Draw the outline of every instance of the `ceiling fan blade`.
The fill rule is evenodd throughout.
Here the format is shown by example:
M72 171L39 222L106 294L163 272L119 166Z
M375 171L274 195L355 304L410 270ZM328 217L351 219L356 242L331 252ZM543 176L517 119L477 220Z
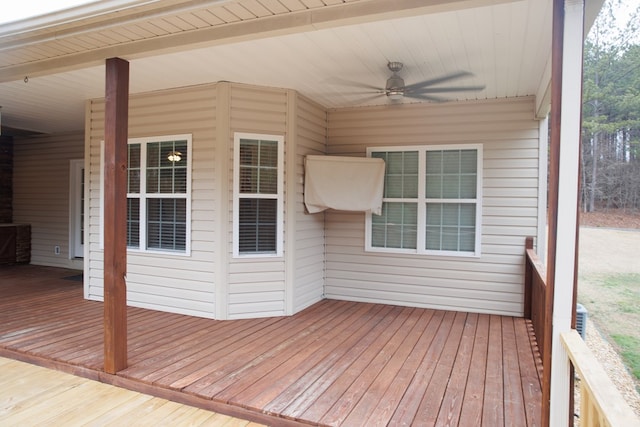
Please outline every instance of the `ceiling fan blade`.
M477 91L484 90L486 86L482 85L483 86L465 86L445 87L441 87L423 88L416 90L412 90L408 92L411 94L418 94L439 93L456 92Z
M459 71L451 73L436 78L420 82L405 86L405 90L413 90L430 86L445 82L459 78L471 76L474 74L466 71Z
M417 94L409 93L410 94L405 94L405 98L410 98L428 101L437 102L439 103L451 101L449 99L437 96L421 94Z
M375 94L370 96L354 100L353 102L349 102L348 105L351 106L359 106L376 99L380 99L385 94L383 93L378 93L380 94Z
M385 89L372 85L365 83L335 77L335 78L326 79L326 83L331 84L356 88L365 89L369 91L374 91L384 93Z

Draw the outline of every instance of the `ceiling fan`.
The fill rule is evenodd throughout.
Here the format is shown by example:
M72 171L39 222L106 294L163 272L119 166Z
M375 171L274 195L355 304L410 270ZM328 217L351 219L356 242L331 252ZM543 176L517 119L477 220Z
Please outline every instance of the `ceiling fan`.
M474 91L484 90L485 86L436 86L436 85L460 78L472 76L472 73L465 71L460 71L449 73L439 77L415 83L409 85L405 85L404 79L398 74L403 67L403 62L388 62L387 66L392 74L387 80L384 88L372 86L362 86L375 91L380 95L386 95L391 101L398 101L406 97L423 100L439 102L447 101L447 99L434 94L444 93Z

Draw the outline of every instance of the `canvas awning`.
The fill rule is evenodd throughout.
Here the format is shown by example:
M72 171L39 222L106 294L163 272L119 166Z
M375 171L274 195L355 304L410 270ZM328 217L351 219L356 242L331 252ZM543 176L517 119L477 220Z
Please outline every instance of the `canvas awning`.
M385 164L382 159L374 158L308 155L305 161L305 190L304 194L306 209L311 213L315 213L330 209L346 211L360 211L381 214L384 185Z

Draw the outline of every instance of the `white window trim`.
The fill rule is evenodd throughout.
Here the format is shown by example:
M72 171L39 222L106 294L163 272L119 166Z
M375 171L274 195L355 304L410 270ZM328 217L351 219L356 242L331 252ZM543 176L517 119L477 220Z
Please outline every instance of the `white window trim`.
M143 145L152 142L159 142L181 140L187 140L187 187L185 196L186 204L186 238L184 251L164 249L146 248L146 244L141 244L139 248L127 247L127 251L131 253L148 253L156 255L166 255L187 256L191 256L191 217L192 169L192 134L178 134L176 135L166 135L150 137L132 138L128 139L127 144L139 144ZM101 141L100 172L100 248L104 250L104 148L104 141ZM140 203L140 234L142 243L146 242L146 204ZM146 174L141 174L140 181L140 185L141 191L146 183ZM146 164L146 150L141 150L141 165ZM153 198L175 198L173 194L169 195L160 195ZM142 193L127 193L127 198L138 195ZM146 167L141 170L146 170Z
M283 256L284 222L284 136L280 135L260 134L236 132L234 136L233 175L233 257L245 259L248 258L271 258ZM239 202L241 197L239 186L240 158L239 153L240 139L254 139L261 140L276 141L278 146L277 181L277 209L276 232L276 249L275 253L240 253L239 248Z
M83 171L85 167L84 159L72 159L70 162L70 178L69 201L69 259L84 258L84 244L82 244L82 231L78 232L79 222L82 220L81 215L82 208L81 204L84 199L85 194L82 194L83 182ZM84 211L85 227L87 226L87 215Z
M367 157L371 157L373 152L388 151L396 152L419 151L418 213L417 236L417 249L387 248L376 247L372 246L372 213L367 213L365 223L365 251L372 252L430 255L438 256L467 257L477 258L481 256L482 219L483 144L452 144L448 145L384 146L367 148ZM451 199L451 203L476 203L476 211L475 247L473 252L453 251L440 251L423 249L425 245L426 221L426 203L447 203L440 199L426 199L425 194L426 158L424 154L428 151L451 150L468 150L477 149L477 166L476 199ZM398 203L404 201L414 203L417 199L397 199Z

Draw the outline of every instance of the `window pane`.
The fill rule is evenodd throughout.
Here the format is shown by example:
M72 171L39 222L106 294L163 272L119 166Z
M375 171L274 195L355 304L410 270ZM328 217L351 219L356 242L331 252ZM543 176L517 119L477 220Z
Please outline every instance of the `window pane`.
M275 253L277 249L277 199L264 199L242 198L239 201L239 253Z
M376 152L372 153L372 157L385 159L385 179L384 198L418 198L418 168L419 156L417 151L409 151L407 152Z
M459 198L460 178L458 175L443 175L443 193L442 197L446 199L455 199Z
M460 243L459 250L462 251L473 252L475 249L475 228L469 228L465 227L460 229Z
M460 226L475 227L476 218L476 208L475 204L459 204L460 212Z
M428 203L426 211L426 222L427 226L433 225L437 226L441 225L443 221L442 217L443 211L443 205L438 203Z
M438 175L442 174L442 151L426 151L426 170L428 174L434 174Z
M147 169L146 173L148 193L161 193L165 194L178 193L186 193L187 183L187 145L186 141L163 141L161 142L152 142L147 144Z
M263 194L277 194L277 168L264 168L260 170L259 181L258 193Z
M426 223L426 249L431 250L462 251L466 251L471 252L475 250L475 216L476 208L475 204L447 203L428 203L426 207L427 214Z
M476 175L462 175L460 178L460 198L467 199L472 199L476 198L476 193L477 189L476 184Z
M157 249L182 250L186 248L186 199L147 199L147 247Z
M476 197L477 171L477 150L443 150L441 151L427 151L426 156L427 167L426 172L426 197L434 199L442 198L445 199L451 199L468 198L472 199Z
M240 159L239 182L240 193L247 194L277 194L278 185L277 181L278 175L277 171L278 157L278 145L277 141L273 141L241 139L239 150Z
M384 202L381 216L372 215L372 246L377 247L394 248L417 249L417 203L400 203Z
M442 161L443 163L442 172L445 174L458 174L460 171L460 154L459 150L444 150L443 153L443 157Z
M441 249L449 251L458 251L458 231L457 227L442 227L442 245Z
M442 198L442 176L436 174L432 175L427 173L426 180L426 198Z
M139 236L140 230L140 200L136 198L128 198L127 201L127 246L133 248L139 248L140 244L140 240Z
M461 158L460 163L462 173L470 173L474 174L477 173L477 150L461 150L460 153Z
M140 151L141 149L140 144L129 144L128 147L128 184L127 193L140 193Z

